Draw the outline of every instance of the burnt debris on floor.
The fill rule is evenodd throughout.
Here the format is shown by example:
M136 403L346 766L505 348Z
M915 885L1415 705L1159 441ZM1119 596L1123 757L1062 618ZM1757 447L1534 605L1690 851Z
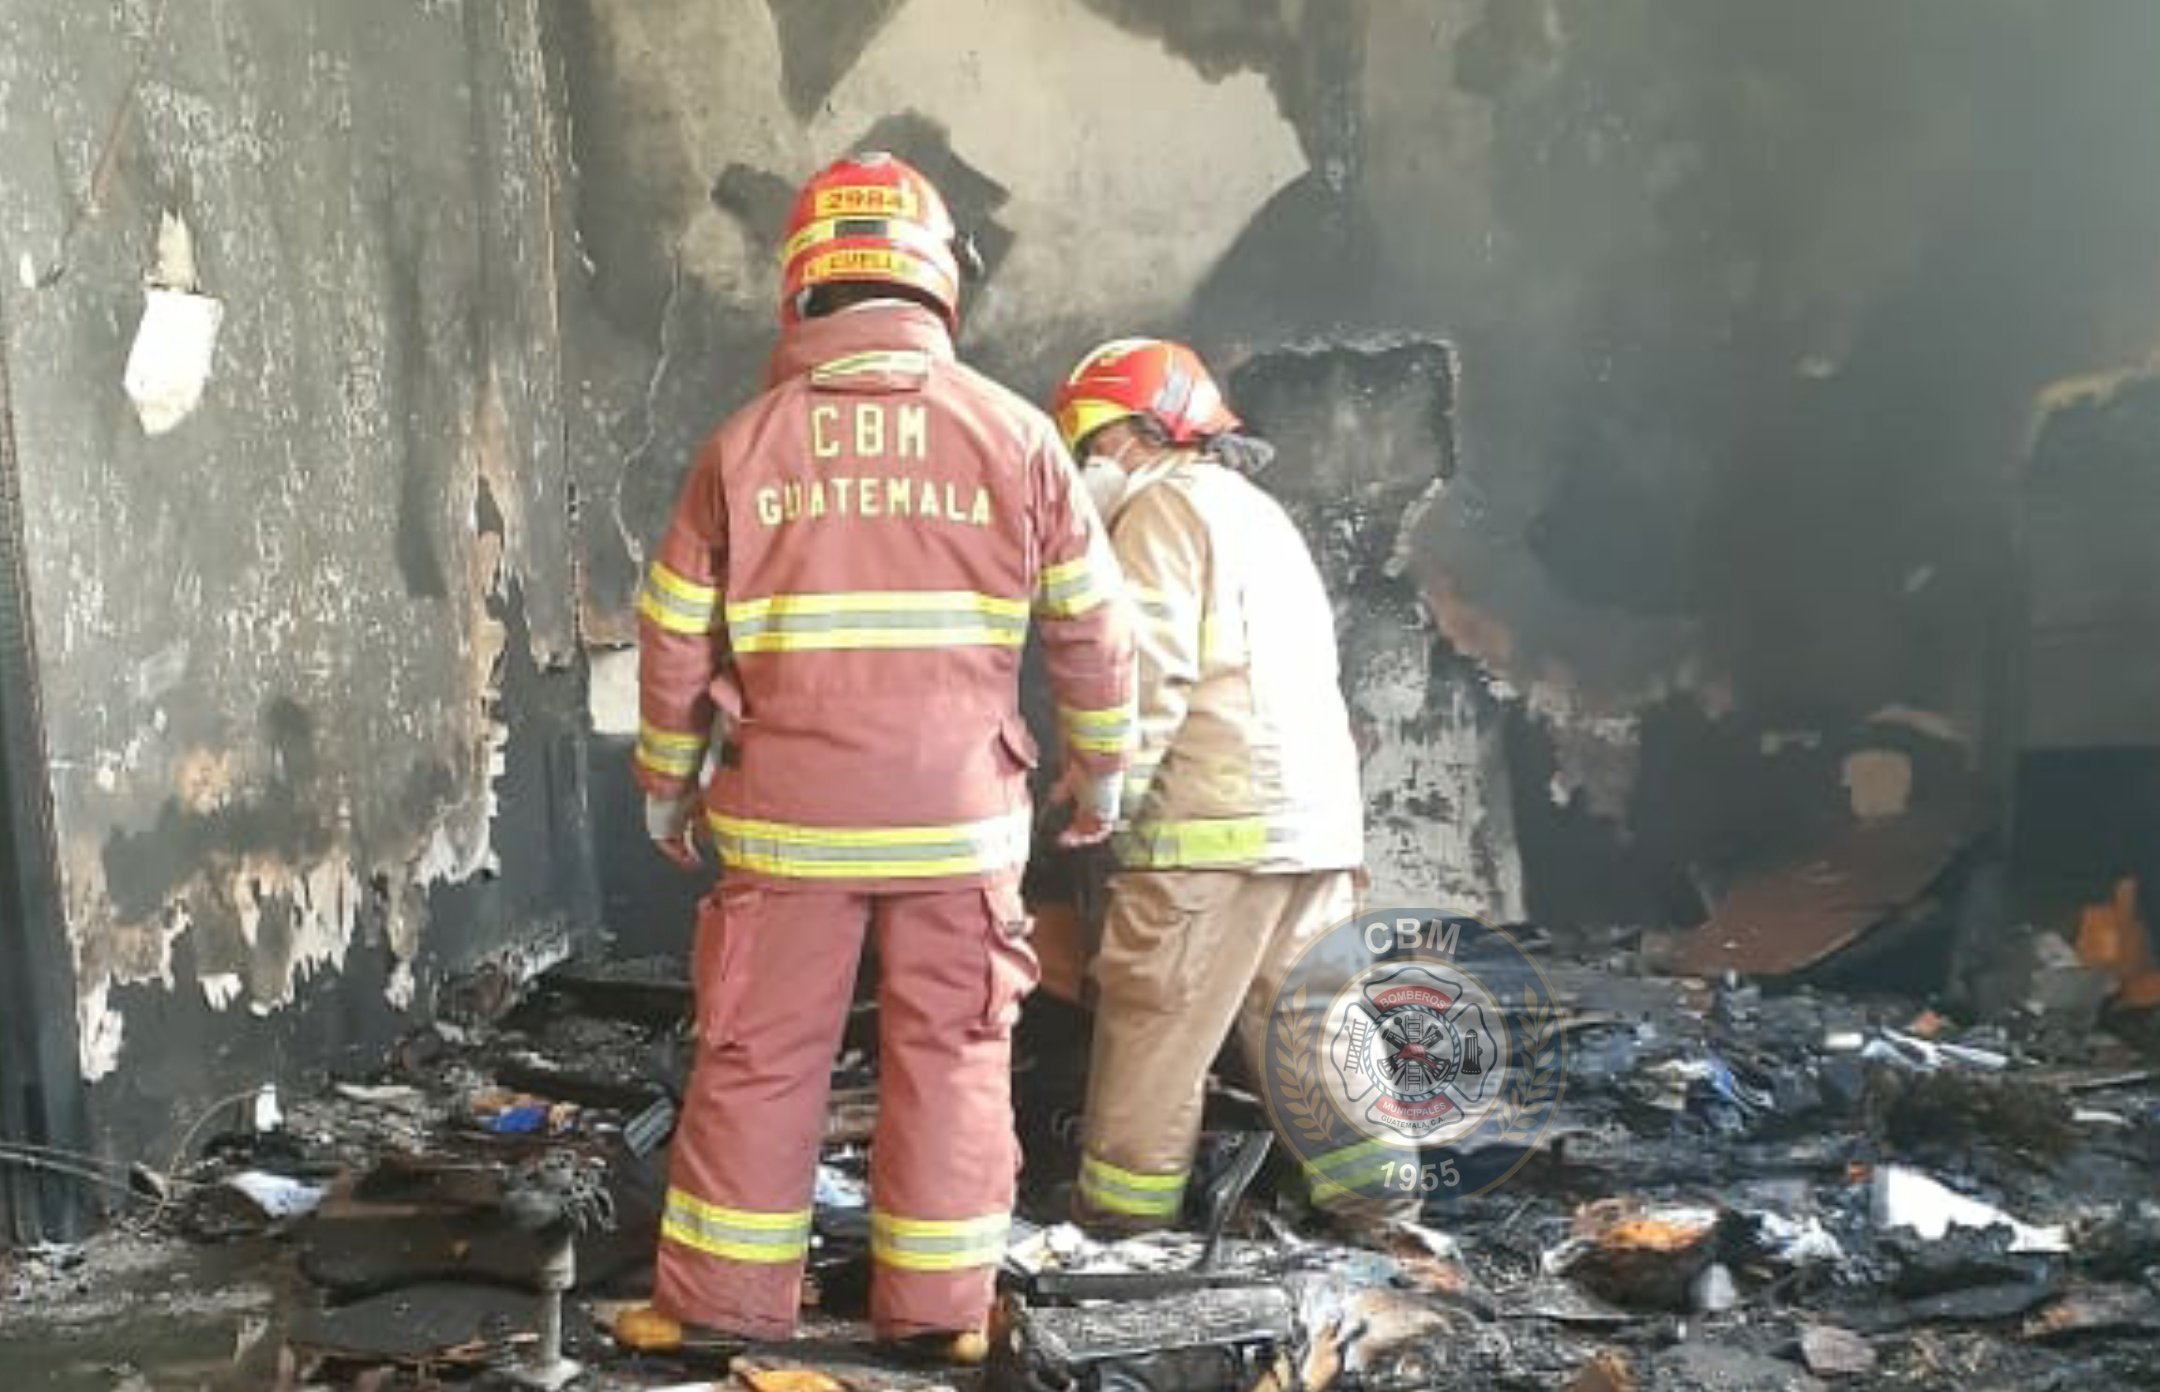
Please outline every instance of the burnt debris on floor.
M802 1336L779 1347L698 1338L663 1348L625 1346L649 1278L668 1139L688 1057L688 993L665 962L566 965L532 983L473 982L453 1020L414 1033L371 1067L236 1099L202 1118L167 1168L113 1172L58 1154L12 1158L87 1169L125 1208L117 1230L83 1247L29 1249L8 1258L0 1343L21 1350L29 1388L578 1387L1141 1389L2039 1387L2160 1385L2145 1350L2160 1328L2160 1212L2149 1177L2160 1154L2160 1080L2121 939L2144 932L2128 885L2076 935L2020 954L2022 980L1985 1019L1960 1011L1949 965L1919 994L1873 993L1852 983L1851 958L1884 982L1926 975L1899 954L1951 962L1912 904L1845 914L1832 942L1783 954L1755 977L1715 968L1716 941L1645 934L1529 934L1563 1004L1571 1074L1557 1116L1509 1181L1481 1197L1428 1203L1418 1225L1334 1229L1305 1210L1250 1084L1227 1061L1210 1088L1207 1135L1179 1231L1113 1240L1064 1223L1077 1149L1087 1016L1052 992L1037 997L1018 1036L1016 1101L1029 1162L989 1362L974 1370L903 1366L867 1342L867 1154L876 1114L875 1003L865 990L836 1063ZM1827 858L1805 879L1819 898L1842 872ZM1935 876L1944 858L1931 843L1908 887ZM1757 940L1734 932L1722 949L1743 957Z

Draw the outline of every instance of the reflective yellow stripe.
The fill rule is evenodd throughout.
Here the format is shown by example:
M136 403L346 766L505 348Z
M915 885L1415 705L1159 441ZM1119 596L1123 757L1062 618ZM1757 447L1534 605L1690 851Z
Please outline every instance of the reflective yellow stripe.
M1024 864L1029 847L1030 815L1025 809L1002 817L959 825L861 828L817 827L712 814L710 820L720 852L729 865L776 876L800 878L923 878L972 873Z
M894 218L878 212L845 212L823 217L806 225L783 244L781 259L784 266L815 246L859 236L874 237L877 241L897 244L936 262L952 255L950 244L942 241L932 230L917 223ZM877 223L875 230L841 229L841 222Z
M957 268L952 264L950 251L943 253L877 246L857 246L828 250L807 260L800 269L801 284L814 287L842 277L876 279L919 286L943 297L955 293Z
M874 591L781 595L726 605L725 615L732 647L743 653L1024 645L1028 621L1027 602L969 591Z
M638 611L663 630L700 637L714 631L718 597L717 589L693 583L661 562L655 561L650 567L638 601Z
M908 350L876 350L847 355L818 364L810 373L812 383L821 385L851 376L885 373L914 377L927 375L931 360L927 353Z
M694 583L662 562L656 560L649 569L647 579L652 586L662 591L672 599L690 606L710 609L718 600L717 588Z
M1264 857L1270 842L1268 823L1263 817L1250 817L1138 823L1118 833L1114 848L1121 863L1130 867L1167 868L1198 868L1249 864Z
M1417 1152L1398 1150L1378 1141L1367 1141L1320 1155L1305 1163L1304 1169L1314 1204L1326 1207L1351 1199L1368 1197L1360 1192L1360 1187L1378 1187L1385 1183L1390 1167L1401 1160L1416 1164Z
M747 623L775 615L790 615L967 610L989 615L1024 619L1028 612L1027 602L968 591L873 591L790 594L727 604L725 613L729 624Z
M1182 1170L1168 1174L1147 1175L1118 1167L1091 1154L1083 1154L1077 1189L1085 1203L1098 1211L1151 1219L1174 1218L1181 1207L1190 1172Z
M707 741L703 735L672 732L641 722L636 754L637 762L665 777L685 777L697 772L703 760Z
M1134 737L1136 714L1131 705L1101 710L1082 710L1060 706L1061 721L1069 743L1077 750L1093 753L1116 754L1129 747Z
M1160 590L1132 583L1128 588L1128 593L1137 612L1143 617L1159 623L1169 623L1176 618L1176 610L1169 598Z
M830 628L804 633L767 633L733 644L741 653L777 653L781 652L938 649L966 647L1022 647L1025 642L1025 628L1008 630L987 625L958 625L922 628Z
M1035 612L1046 617L1071 618L1085 614L1102 604L1105 598L1099 587L1089 558L1084 556L1075 560L1044 567L1038 575Z
M1006 1213L959 1220L909 1219L874 1210L871 1216L871 1248L873 1259L888 1266L917 1271L953 1271L995 1265L1004 1259L1011 1221Z
M762 1264L781 1264L801 1261L808 1253L813 1213L808 1209L779 1212L762 1212L733 1209L707 1203L679 1189L669 1188L662 1223L662 1238L723 1259Z

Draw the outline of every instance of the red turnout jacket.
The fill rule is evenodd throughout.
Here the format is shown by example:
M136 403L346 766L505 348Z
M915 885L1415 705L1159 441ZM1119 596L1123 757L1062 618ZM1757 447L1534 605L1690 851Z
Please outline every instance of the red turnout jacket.
M641 591L639 782L650 795L678 798L697 786L718 716L726 736L705 794L712 830L731 877L868 890L954 888L1014 875L1028 856L1031 820L1026 778L1038 755L1016 705L1020 656L1031 623L1041 630L1069 757L1104 778L1126 767L1135 732L1134 648L1118 568L1051 421L1025 401L957 361L943 320L914 304L877 303L787 327L776 350L768 390L724 423L702 449Z

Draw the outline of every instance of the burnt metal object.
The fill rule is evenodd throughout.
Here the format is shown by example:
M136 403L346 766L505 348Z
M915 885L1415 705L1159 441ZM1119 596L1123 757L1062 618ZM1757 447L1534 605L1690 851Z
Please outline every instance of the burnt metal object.
M1206 1290L1180 1296L1070 1309L1019 1309L992 1352L985 1386L992 1392L1199 1392L1203 1389L1251 1386L1294 1338L1294 1318L1289 1295L1277 1286L1257 1286L1239 1290Z
M1898 918L1906 908L1924 897L1974 836L1980 819L1975 808L1911 813L1889 821L1850 827L1808 852L1773 868L1739 878L1717 904L1708 921L1678 942L1673 967L1690 974L1713 975L1730 970L1749 975L1783 977L1814 967L1847 950L1875 928Z
M1272 1149L1274 1134L1270 1132L1248 1132L1232 1138L1225 1144L1221 1172L1200 1192L1198 1204L1201 1230L1206 1240L1196 1266L1200 1270L1212 1269L1218 1257L1221 1241L1228 1219L1259 1174Z
M583 1367L563 1354L563 1298L576 1284L575 1237L581 1230L613 1226L614 1205L602 1166L560 1149L530 1160L512 1172L504 1196L504 1211L520 1226L542 1234L548 1241L536 1277L541 1293L538 1315L539 1338L524 1363L510 1375L522 1385L558 1392L582 1375Z
M580 1014L662 1027L671 1026L689 1017L692 1006L692 987L686 979L609 963L570 962L552 969L543 978L543 986L566 997Z
M622 1132L623 1142L631 1154L642 1160L656 1154L672 1136L679 1120L679 1114L675 1101L662 1095L625 1123Z
M1105 1301L1121 1302L1166 1299L1202 1291L1250 1288L1271 1279L1263 1273L1211 1270L1127 1272L1078 1272L1046 1271L1028 1276L1018 1284L1021 1291L1033 1304L1044 1305Z

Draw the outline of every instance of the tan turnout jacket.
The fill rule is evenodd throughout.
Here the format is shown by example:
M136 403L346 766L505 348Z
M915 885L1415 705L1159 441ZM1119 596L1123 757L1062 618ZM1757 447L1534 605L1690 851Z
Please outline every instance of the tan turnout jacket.
M1331 603L1304 540L1280 505L1253 483L1204 455L1189 454L1136 471L1112 518L1111 537L1133 601L1140 672L1140 742L1123 794L1124 823L1114 843L1126 869L1233 868L1280 872L1355 868L1365 855L1357 757L1341 692Z

